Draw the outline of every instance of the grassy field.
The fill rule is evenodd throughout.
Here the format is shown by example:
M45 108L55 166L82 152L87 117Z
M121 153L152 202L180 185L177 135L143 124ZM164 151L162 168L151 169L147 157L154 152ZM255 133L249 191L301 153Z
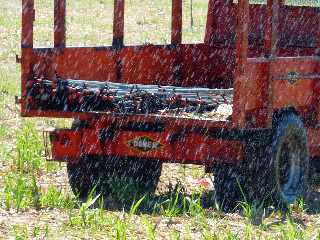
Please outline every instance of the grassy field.
M20 52L20 28L21 0L0 0L0 214L0 238L8 239L320 239L320 194L315 185L312 193L313 199L309 201L300 200L285 213L271 208L263 209L242 203L237 213L222 213L212 200L212 191L193 185L192 180L201 177L208 177L201 167L166 164L155 196L130 202L128 209L122 209L123 203L131 199L126 193L126 188L117 185L117 195L104 200L92 198L84 203L78 202L69 189L65 166L44 161L44 150L40 129L47 126L67 126L71 123L67 120L47 119L22 119L19 115L19 107L14 104L14 96L20 93L20 66L15 63L15 54ZM110 45L112 40L112 30L113 0L74 0L68 1L67 36L68 45ZM125 44L166 43L170 41L171 0L126 0ZM194 27L190 27L190 8L189 1L184 1L183 30L183 42L201 42L204 36L207 7L207 0L194 0ZM52 47L53 1L45 0L36 0L35 46Z

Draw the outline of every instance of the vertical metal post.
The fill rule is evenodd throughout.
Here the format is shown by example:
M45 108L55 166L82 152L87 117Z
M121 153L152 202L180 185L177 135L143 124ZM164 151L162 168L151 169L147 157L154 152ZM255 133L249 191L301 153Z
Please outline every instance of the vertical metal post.
M64 48L66 45L66 30L65 21L66 15L66 0L55 0L54 3L54 47L57 48Z
M316 54L318 56L320 56L320 17L318 13L318 16L317 27L318 25L317 30L318 30L317 33L317 40L316 38L317 42L315 55Z
M34 0L22 0L22 20L21 43L21 86L22 92L21 111L21 115L24 116L26 112L26 99L27 93L26 88L27 82L30 77L32 73L32 69L33 47L33 23L35 19Z
M234 92L233 117L233 124L237 127L245 127L245 101L246 101L244 92L245 86L245 69L247 61L248 49L248 35L249 13L249 0L239 0L238 3L237 21L236 26L236 68L234 85L234 89L235 93Z
M35 17L34 4L34 0L22 0L22 28L21 45L22 49L27 48L33 48L33 22Z
M182 40L182 0L172 0L172 16L171 37L171 44L174 46L181 44ZM178 86L181 86L183 78L182 68L181 49L178 47L174 47L173 51L172 52L174 55L174 59L175 59L172 65L173 75L173 80L174 80L171 84Z
M172 23L171 40L171 44L175 44L173 45L180 44L182 41L182 0L172 0Z
M206 24L206 28L204 40L205 44L209 45L208 44L210 43L214 33L215 25L216 21L215 20L215 16L214 11L216 8L216 3L219 1L215 0L209 0L208 5L207 20Z
M265 57L272 59L276 58L277 50L278 35L279 21L279 16L280 4L283 4L283 0L267 0L267 13L266 11L267 16L265 30L264 43L265 53ZM273 73L272 66L272 62L268 62L267 71L268 76L267 77L268 81L266 86L267 88L266 94L267 100L266 112L267 114L267 125L270 126L272 125L273 103L273 90L272 71Z
M270 57L275 56L277 48L278 33L279 21L279 14L280 4L283 0L267 0L267 4L266 15L267 16L265 30L264 43L265 55L266 57Z
M249 14L249 4L248 0L239 0L238 3L237 23L236 24L236 56L237 70L238 74L242 74L244 69L244 66L247 60L248 44L248 36Z
M114 12L113 31L113 39L112 46L118 49L123 47L124 43L124 8L125 0L114 0Z

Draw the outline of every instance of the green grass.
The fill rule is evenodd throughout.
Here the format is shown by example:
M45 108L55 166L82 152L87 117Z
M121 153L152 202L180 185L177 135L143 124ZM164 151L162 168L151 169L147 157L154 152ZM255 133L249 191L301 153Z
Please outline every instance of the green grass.
M43 160L44 151L42 142L38 132L30 121L27 121L23 124L22 129L17 130L16 140L17 154L18 154L17 158L17 162L14 164L17 166L17 170L21 172L30 173L39 171L43 166L41 166L45 163Z
M38 129L47 126L69 127L70 121L62 119L20 119L19 108L14 103L14 96L20 93L20 66L15 63L15 54L20 54L21 0L0 0L0 154L0 238L31 239L60 239L66 237L73 239L227 239L312 239L320 239L320 215L301 198L287 213L252 205L246 202L241 203L238 214L223 214L212 200L212 193L188 185L188 178L197 178L205 176L203 168L192 166L185 167L169 165L165 168L164 179L170 182L160 183L167 188L155 196L146 196L140 200L128 195L128 186L114 183L114 197L121 203L129 204L129 208L124 210L114 207L114 199L105 199L92 197L83 203L78 202L69 189L65 173L65 165L45 162L42 137ZM68 2L67 37L67 45L110 45L112 40L112 30L113 0L77 0ZM126 0L125 31L125 44L170 43L171 0ZM190 25L190 1L183 1L183 42L202 42L204 35L208 0L193 0L194 26ZM37 8L35 26L35 46L52 47L53 0L35 0ZM320 1L313 1L314 4L320 5ZM175 182L179 176L180 182ZM171 191L167 186L172 185ZM306 0L299 3L305 4Z

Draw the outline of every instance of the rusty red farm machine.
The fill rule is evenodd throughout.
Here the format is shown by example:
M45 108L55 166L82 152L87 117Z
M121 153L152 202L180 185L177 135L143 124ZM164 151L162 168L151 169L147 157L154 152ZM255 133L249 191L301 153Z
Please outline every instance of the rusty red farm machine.
M228 0L208 0L208 11L204 42L196 44L182 44L182 0L172 0L172 23L171 44L128 46L124 45L124 0L114 0L113 41L111 46L83 47L66 47L66 0L54 0L54 48L33 48L33 24L35 13L34 0L22 0L22 55L20 60L22 65L21 82L22 90L20 102L22 117L58 117L75 119L70 129L56 129L50 133L52 160L66 162L71 186L74 192L81 197L86 197L93 187L108 193L110 179L131 179L148 191L154 190L161 174L162 164L167 162L204 165L207 172L213 172L216 200L220 203L233 204L244 196L248 199L270 199L282 203L291 203L304 194L308 180L310 164L320 156L320 9L316 7L286 5L282 0L267 0L267 4L249 4L249 0L240 0L236 3ZM230 109L222 114L220 109Z

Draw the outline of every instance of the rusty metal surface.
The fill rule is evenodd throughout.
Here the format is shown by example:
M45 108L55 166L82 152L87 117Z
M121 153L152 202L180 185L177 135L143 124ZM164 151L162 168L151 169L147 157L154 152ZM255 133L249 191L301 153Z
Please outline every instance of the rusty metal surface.
M172 0L172 43L167 45L124 46L123 42L124 30L124 0L114 0L115 6L113 40L112 46L107 46L88 48L66 48L65 30L65 0L55 0L54 48L33 49L33 40L34 0L22 0L22 57L17 59L22 64L21 79L22 88L21 105L22 116L67 117L85 119L99 119L105 124L100 126L92 125L95 129L102 129L116 121L150 122L155 123L160 120L166 124L171 122L167 135L159 136L158 140L164 141L174 130L193 127L209 130L215 129L221 131L233 129L239 130L266 129L271 128L273 114L288 108L293 109L301 116L308 130L311 157L320 155L316 127L320 119L319 103L320 97L319 77L320 73L319 49L320 39L319 31L320 15L319 8L311 7L287 6L281 1L268 1L267 5L250 5L247 0L240 0L238 4L223 0L210 0L209 3L204 43L196 44L181 44L182 13L181 0ZM171 112L175 107L164 113L162 107L154 111L132 111L125 116L118 112L110 113L109 109L104 108L100 111L90 108L79 108L81 102L90 91L85 87L79 92L73 84L81 79L92 82L86 84L104 84L108 82L139 85L142 90L142 85L173 86L177 89L191 88L206 89L207 93L214 89L233 89L233 98L229 97L228 107L232 106L229 117L220 120L214 116L200 117L196 114L186 115L182 112ZM170 143L171 151L159 152L153 157L173 158L178 161L205 162L206 150L200 151L199 156L185 155L183 147L177 148ZM223 149L229 149L228 140L224 143L218 141L209 143L202 136L190 135L189 144L190 148L196 148L202 144L208 149L213 145L216 152L212 156L221 156ZM60 104L46 103L46 99L58 99L60 79L66 81L66 87L70 88L60 100ZM186 92L179 96L172 91L166 98L182 105L187 101ZM191 102L197 102L196 108L200 106L201 101L208 105L214 103L213 98L202 101L198 93L192 92ZM120 148L121 153L117 152L116 144L112 143L108 153L123 154L127 151L133 154L134 150L129 150L127 144ZM125 141L134 136L125 131L119 131L120 141ZM158 139L150 132L135 137L149 137L151 146ZM73 99L76 111L68 105L63 108L64 99ZM97 134L93 137L86 131L89 146L97 140ZM158 88L156 93L152 90L144 95L150 98L160 93ZM80 150L75 148L69 159L76 159ZM70 134L74 137L75 141L82 141L75 131L70 130ZM129 98L133 101L144 98L140 95L135 97L131 92ZM64 154L63 147L57 147L54 152ZM37 86L40 94L33 94ZM173 157L173 151L177 152L177 157ZM131 141L131 145L135 146L136 141Z

